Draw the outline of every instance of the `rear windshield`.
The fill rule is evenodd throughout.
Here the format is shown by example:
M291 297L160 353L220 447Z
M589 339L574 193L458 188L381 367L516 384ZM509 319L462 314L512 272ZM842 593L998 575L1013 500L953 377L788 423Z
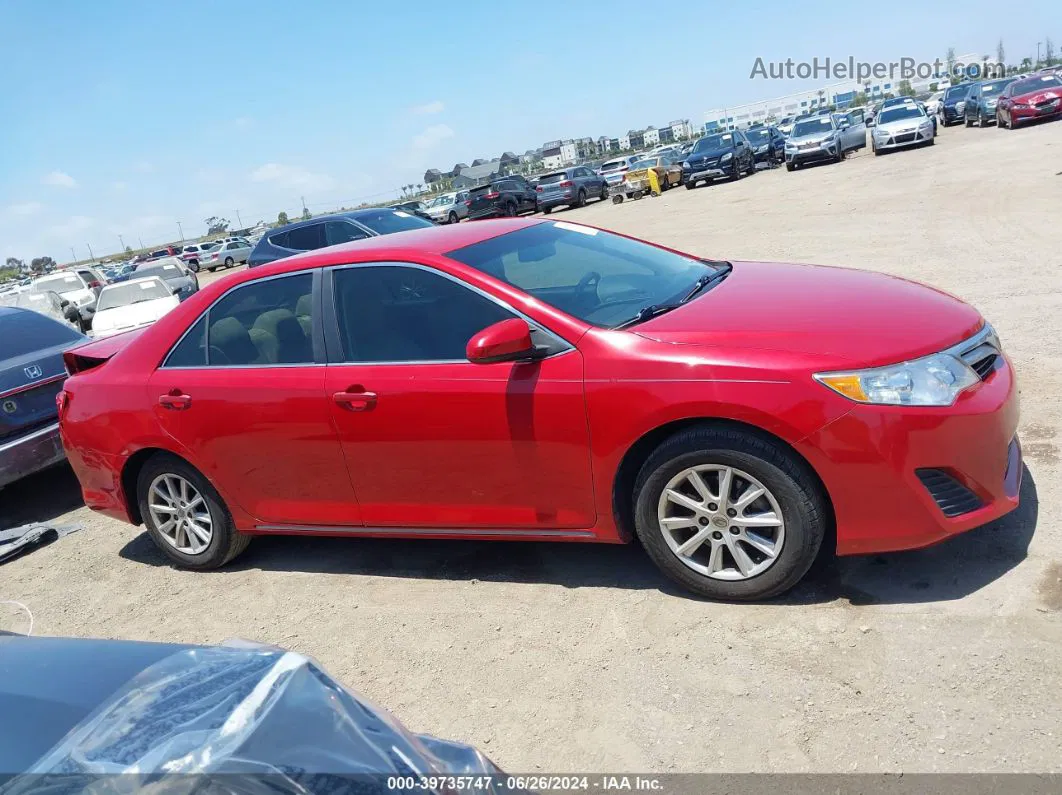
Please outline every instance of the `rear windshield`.
M765 128L759 128L757 129L746 131L746 136L750 142L758 142L766 140L769 138L769 131Z
M181 277L184 275L183 271L175 265L164 265L137 269L136 272L139 277L155 276L164 279L171 279Z
M63 274L63 275L47 277L38 280L32 285L35 292L44 292L53 291L63 295L85 289L85 285L80 276L73 274Z
M158 278L152 280L128 282L106 287L101 293L98 301L97 312L108 309L169 297L173 293Z
M381 210L360 214L356 218L357 222L380 235L435 226L432 222L408 212L401 210Z
M981 92L982 96L988 96L1000 93L1004 88L1012 82L1014 82L1013 79L989 82L981 85Z
M543 185L560 183L569 177L565 172L559 172L557 173L545 175L539 178L538 183Z
M0 315L0 339L4 340L3 353L5 358L17 358L33 352L75 342L83 338L72 327L33 311L15 311Z
M604 171L615 170L623 167L628 165L628 161L624 159L624 160L609 161L602 165L601 170Z

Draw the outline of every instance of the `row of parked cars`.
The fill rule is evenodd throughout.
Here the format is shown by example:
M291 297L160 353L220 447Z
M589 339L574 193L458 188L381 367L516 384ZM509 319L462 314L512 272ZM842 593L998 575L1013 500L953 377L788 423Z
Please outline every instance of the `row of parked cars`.
M963 123L968 127L976 125L982 127L995 122L1000 129L1014 129L1027 122L1062 115L1062 77L1054 70L1034 74L960 84L951 87L934 98L941 123L946 126Z

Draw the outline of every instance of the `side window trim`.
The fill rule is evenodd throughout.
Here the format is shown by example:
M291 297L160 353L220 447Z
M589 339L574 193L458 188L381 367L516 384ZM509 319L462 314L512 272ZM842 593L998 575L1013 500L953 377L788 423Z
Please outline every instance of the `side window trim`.
M489 300L515 317L525 320L533 331L537 330L557 346L558 350L544 358L551 358L574 351L576 347L562 337L501 299L442 270L418 263L395 261L377 261L328 266L323 269L320 292L321 296L320 317L323 328L323 340L327 364L334 366L432 365L468 363L468 359L391 361L383 362L349 362L345 360L335 305L334 289L334 274L338 271L357 268L388 267L404 267L424 271L447 279L459 286Z
M322 323L322 291L323 275L321 267L311 269L312 281L311 303L313 307L311 340L314 362L287 364L264 364L242 365L211 364L209 358L209 344L210 312L219 302L241 289L266 282L305 274L307 270L302 270L279 274L234 285L219 296L191 322L185 330L167 351L156 369L180 370L227 369L264 369L320 366L326 363L324 335L324 327ZM204 365L188 367L168 367L167 361L188 335L204 317L206 325L205 333L207 348L205 355L206 361Z

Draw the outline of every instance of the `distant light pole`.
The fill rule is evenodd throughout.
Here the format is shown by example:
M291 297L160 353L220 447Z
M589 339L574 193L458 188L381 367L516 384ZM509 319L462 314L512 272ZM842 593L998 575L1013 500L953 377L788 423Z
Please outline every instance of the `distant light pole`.
M77 261L77 257L73 247L70 247L70 248L72 255L72 263L78 262Z
M120 243L120 251L123 252L125 251L125 246L123 236L120 234L118 234L119 239Z
M177 224L179 232L179 241L183 242L184 239L183 230L182 226L180 221L177 221Z
M1034 65L1034 68L1039 66L1040 58L1041 42L1037 42L1037 52L1036 61Z
M145 247L142 241L142 237L141 239L138 235L138 240L140 247L140 248L142 251Z
M95 257L90 244L86 243L90 256L90 261L95 261Z

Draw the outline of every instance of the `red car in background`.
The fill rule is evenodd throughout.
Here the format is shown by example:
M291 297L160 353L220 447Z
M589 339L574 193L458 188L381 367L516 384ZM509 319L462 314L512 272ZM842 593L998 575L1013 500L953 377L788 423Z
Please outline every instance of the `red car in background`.
M1036 119L1046 118L1062 114L1062 78L1053 73L1041 73L1012 82L1003 90L998 101L996 111L997 127L1015 129L1019 124Z
M996 335L976 310L948 294L904 280L864 271L800 265L707 260L587 226L539 219L508 219L408 231L314 251L212 283L137 336L91 342L65 354L70 376L59 396L62 438L89 507L147 529L160 549L178 565L202 570L227 564L258 534L640 542L665 574L697 594L734 601L771 597L797 584L835 528L837 554L855 554L924 547L997 518L1017 506L1021 469L1015 377Z

